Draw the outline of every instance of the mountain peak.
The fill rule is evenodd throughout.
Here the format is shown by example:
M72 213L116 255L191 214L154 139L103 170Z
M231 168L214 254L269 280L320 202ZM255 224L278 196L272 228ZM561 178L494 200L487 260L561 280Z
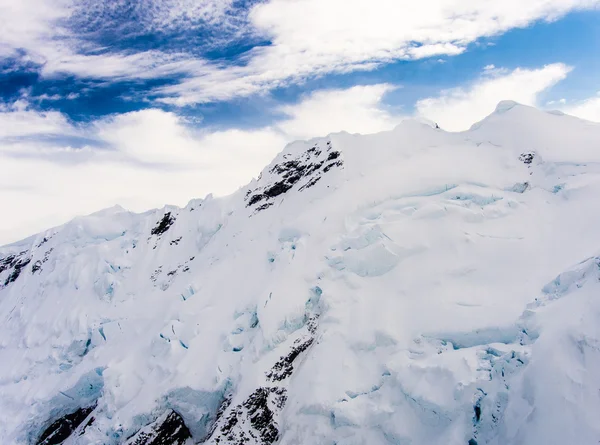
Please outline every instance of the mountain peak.
M105 216L117 214L117 213L128 212L128 210L118 204L116 204L112 206L98 211L91 214L90 216Z
M495 109L495 113L501 114L506 112L512 109L517 106L522 106L518 102L510 100L501 100L497 105Z

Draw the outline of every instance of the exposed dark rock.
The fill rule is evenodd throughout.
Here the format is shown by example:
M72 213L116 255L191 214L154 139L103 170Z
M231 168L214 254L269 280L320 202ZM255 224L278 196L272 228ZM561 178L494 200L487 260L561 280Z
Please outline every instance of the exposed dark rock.
M315 185L321 178L322 177L318 176L313 178L312 178L305 184L298 189L301 191L311 187Z
M6 286L13 282L17 280L20 275L22 271L31 261L31 259L28 255L28 251L23 251L17 254L12 254L4 258L0 258L0 273L5 271L9 271L9 275L4 282L4 286Z
M329 171L331 168L336 167L340 167L344 164L343 163L342 161L336 161L336 162L326 165L323 170L325 173Z
M251 197L247 205L247 206L251 206L259 202L265 198L262 194L258 194ZM251 189L248 193L250 194L252 192Z
M32 273L33 273L37 272L41 270L42 262L41 260L38 260L33 264L32 269Z
M162 266L159 266L152 274L150 278L152 280L150 281L156 282L159 276L162 272Z
M155 269L150 278L155 285L160 286L162 290L166 290L170 285L176 277L180 271L184 272L188 272L190 270L189 263L194 260L195 257L190 257L190 259L185 261L183 264L179 264L173 269L167 272L165 277L163 274L163 267L162 265ZM159 282L159 277L160 279L162 275L164 279Z
M273 205L272 201L267 203L265 203L258 207L257 207L256 211L261 211L266 209Z
M318 146L314 146L307 150L307 153L313 154L315 156L319 156L321 153L320 149L319 151L317 147ZM328 144L330 143L329 141Z
M259 388L243 403L244 407L247 408L251 424L254 429L258 431L263 442L268 444L273 443L279 438L279 432L274 417L273 412L269 407L269 397L274 394L273 400L276 408L281 410L287 401L286 390L283 388Z
M78 426L82 424L89 415L95 408L95 405L90 407L80 408L75 412L68 414L53 422L42 434L36 443L38 445L58 445L62 443L76 430ZM88 423L86 427L93 421L93 417Z
M44 257L43 259L35 261L35 262L32 266L32 274L34 274L37 272L42 270L42 265L48 261L50 253L54 250L52 248L45 252Z
M38 248L50 240L48 239L50 238L44 237L42 241L38 244L37 243L36 248Z
M241 404L234 406L230 406L230 399L226 400L221 408L214 426L209 436L212 443L223 445L242 445L248 443L260 445L269 445L278 441L280 434L277 418L287 402L286 388L282 386L276 386L270 387L264 386L258 388ZM317 326L318 314L306 314L305 324L310 335L305 335L295 340L290 352L285 356L280 357L271 370L266 373L267 381L280 382L291 376L294 371L294 364L302 352L306 351L315 341ZM258 325L258 320L250 325L254 327Z
M248 190L245 197L247 203L247 207L258 205L255 210L256 212L267 209L273 204L272 200L277 197L287 192L298 184L300 192L315 185L320 179L324 173L335 167L339 167L343 165L343 161L339 159L342 154L338 151L331 151L331 142L327 141L327 157L317 144L305 152L293 159L288 159L289 154L283 156L285 161L275 165L268 171L273 178L270 183L252 190ZM331 162L324 168L326 162Z
M126 440L125 445L184 445L191 435L181 416L176 412L172 410L162 416L153 423L145 427L133 436Z
M215 441L217 444L221 442L221 436L231 440L235 439L234 430L233 432L234 427L238 424L238 416L244 414L242 410L237 411L233 410L225 420L222 426L221 425L220 435L215 438ZM241 443L245 442L244 438L245 434L242 430L239 434Z
M282 356L266 374L267 379L273 381L281 381L292 375L293 370L293 363L299 355L310 347L315 340L311 337L306 340L297 339L287 356Z
M300 175L295 175L290 177L285 180L274 183L273 185L265 190L263 195L267 198L273 198L282 194L288 191L301 177Z
M319 314L314 314L308 318L306 324L308 330L310 334L315 335L318 326L317 322L319 317Z
M530 152L525 152L527 153L523 153L519 156L519 160L528 165L529 165L532 163L535 156L535 154Z
M21 260L14 264L14 268L12 272L5 281L4 285L6 286L11 283L15 281L19 277L21 273L23 268L29 264L31 260L30 258L26 258Z
M179 243L182 239L181 235L179 238L178 236L178 238L171 241L170 240L170 245L178 245Z
M232 395L228 394L222 402L216 414L214 423L213 423L209 432L208 437L211 437L217 428L219 424L220 419L222 418L224 414L231 404L232 400Z
M327 161L330 161L336 159L340 156L340 152L338 151L333 151L331 152L330 152L327 158Z
M223 422L214 440L217 444L221 443L242 444L252 441L262 445L269 445L275 443L279 438L279 432L278 425L275 419L275 414L282 410L287 400L286 389L277 387L270 388L262 387L256 390L241 404L233 408ZM248 424L246 428L242 428L242 424Z
M93 416L91 416L88 421L83 427L79 433L79 436L81 436L85 434L86 429L94 423L95 419L95 417Z
M172 225L175 221L175 217L171 216L171 212L167 212L160 221L158 221L156 226L151 230L151 234L159 236L165 233Z
M0 258L0 273L1 273L13 267L15 262L21 257L21 255L25 254L27 252L22 252L19 254L12 254L4 258Z

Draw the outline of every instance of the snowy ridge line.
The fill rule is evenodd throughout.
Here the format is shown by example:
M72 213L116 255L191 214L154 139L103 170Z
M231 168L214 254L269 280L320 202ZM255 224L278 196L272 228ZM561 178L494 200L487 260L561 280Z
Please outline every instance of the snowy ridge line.
M342 133L288 145L258 177L229 197L196 199L183 208L168 206L137 215L117 206L73 221L0 249L0 444L151 445L229 444L270 445L324 444L507 445L563 443L598 444L600 430L595 414L600 413L600 301L598 297L600 228L600 125L507 102L466 133L448 133L427 122L405 121L392 131L365 136Z

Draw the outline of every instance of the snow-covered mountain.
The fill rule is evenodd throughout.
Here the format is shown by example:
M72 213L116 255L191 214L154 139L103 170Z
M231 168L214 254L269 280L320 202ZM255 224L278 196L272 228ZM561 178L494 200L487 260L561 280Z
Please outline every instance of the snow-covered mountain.
M449 133L420 121L405 121L391 132L363 136L343 133L287 146L256 180L229 197L196 199L183 208L169 207L136 215L117 206L76 220L0 249L0 444L16 444L179 444L443 445L598 444L600 432L600 125L503 101L494 113L464 133Z

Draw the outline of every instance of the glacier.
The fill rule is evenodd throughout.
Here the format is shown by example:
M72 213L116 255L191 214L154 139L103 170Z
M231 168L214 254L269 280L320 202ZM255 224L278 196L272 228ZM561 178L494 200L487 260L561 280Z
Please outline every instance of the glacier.
M369 135L340 133L288 145L257 178L228 197L196 199L183 208L172 206L137 214L117 206L70 222L0 249L0 444L135 445L243 444L320 445L499 445L598 444L600 433L600 125L506 101L489 116L463 133L449 133L428 122L406 120L392 131Z

